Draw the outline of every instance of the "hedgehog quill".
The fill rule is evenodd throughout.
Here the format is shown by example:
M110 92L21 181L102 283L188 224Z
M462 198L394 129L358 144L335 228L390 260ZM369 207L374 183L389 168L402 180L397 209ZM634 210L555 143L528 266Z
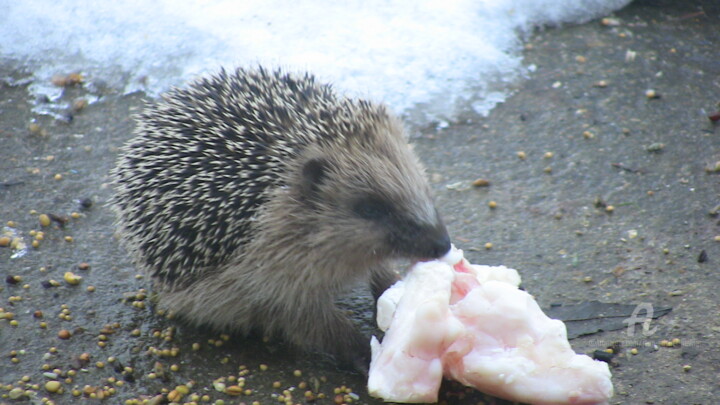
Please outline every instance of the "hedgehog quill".
M112 201L121 240L138 267L152 277L160 305L197 325L206 325L219 330L246 333L254 330L281 338L301 349L331 353L340 363L355 364L360 360L368 360L369 342L335 304L336 298L356 283L368 282L376 298L397 279L390 266L393 259L429 259L442 257L450 248L450 238L435 205L421 163L408 145L403 125L380 104L338 96L329 85L317 82L311 74L293 74L260 68L225 71L195 81L186 88L170 90L157 104L149 104L138 116L134 137L124 146L111 175L115 193Z

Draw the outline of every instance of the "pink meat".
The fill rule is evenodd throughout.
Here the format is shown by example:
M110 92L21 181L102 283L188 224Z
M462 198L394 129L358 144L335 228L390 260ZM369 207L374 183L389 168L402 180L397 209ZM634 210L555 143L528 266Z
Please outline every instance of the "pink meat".
M472 265L462 258L462 251L454 249L444 260L416 264L405 279L392 287L378 300L378 324L386 333L381 345L374 337L372 344L373 357L370 368L368 387L371 394L391 402L436 402L441 381L444 376L498 397L540 405L560 404L606 404L613 392L608 365L574 353L567 340L565 327L562 322L548 318L529 294L518 289L520 278L516 271L502 266L495 267Z

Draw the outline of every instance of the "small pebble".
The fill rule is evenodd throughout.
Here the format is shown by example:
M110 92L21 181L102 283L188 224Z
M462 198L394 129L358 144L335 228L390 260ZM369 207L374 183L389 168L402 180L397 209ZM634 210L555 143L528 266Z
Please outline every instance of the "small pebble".
M697 259L698 263L703 263L707 261L708 260L708 256L706 250L702 249Z

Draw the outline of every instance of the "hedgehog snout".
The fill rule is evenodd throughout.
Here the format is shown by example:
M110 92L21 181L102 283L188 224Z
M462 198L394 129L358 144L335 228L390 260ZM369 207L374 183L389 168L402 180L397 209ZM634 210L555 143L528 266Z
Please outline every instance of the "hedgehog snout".
M421 255L421 257L431 259L436 259L445 255L451 249L451 243L449 235L444 224L440 223L430 230L424 235L419 237L421 244L421 249L426 251L428 255Z
M446 228L443 222L439 220L434 224L421 224L408 221L393 224L394 231L391 235L390 242L397 254L403 257L418 260L428 260L441 257L449 251L451 242Z

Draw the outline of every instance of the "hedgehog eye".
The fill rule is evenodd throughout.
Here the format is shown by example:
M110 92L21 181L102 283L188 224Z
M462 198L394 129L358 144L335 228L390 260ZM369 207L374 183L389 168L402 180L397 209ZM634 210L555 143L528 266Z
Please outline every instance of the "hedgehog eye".
M391 215L392 211L390 206L384 202L376 198L365 198L355 202L352 209L355 214L359 217L368 220L382 220L387 218Z
M312 199L316 197L319 191L319 187L322 183L327 175L327 163L324 159L316 158L317 159L312 159L305 163L302 169L302 180L301 187L304 197L308 199Z
M327 162L323 159L317 158L307 161L302 169L302 173L305 181L311 184L319 184L323 180L326 175L326 170Z

